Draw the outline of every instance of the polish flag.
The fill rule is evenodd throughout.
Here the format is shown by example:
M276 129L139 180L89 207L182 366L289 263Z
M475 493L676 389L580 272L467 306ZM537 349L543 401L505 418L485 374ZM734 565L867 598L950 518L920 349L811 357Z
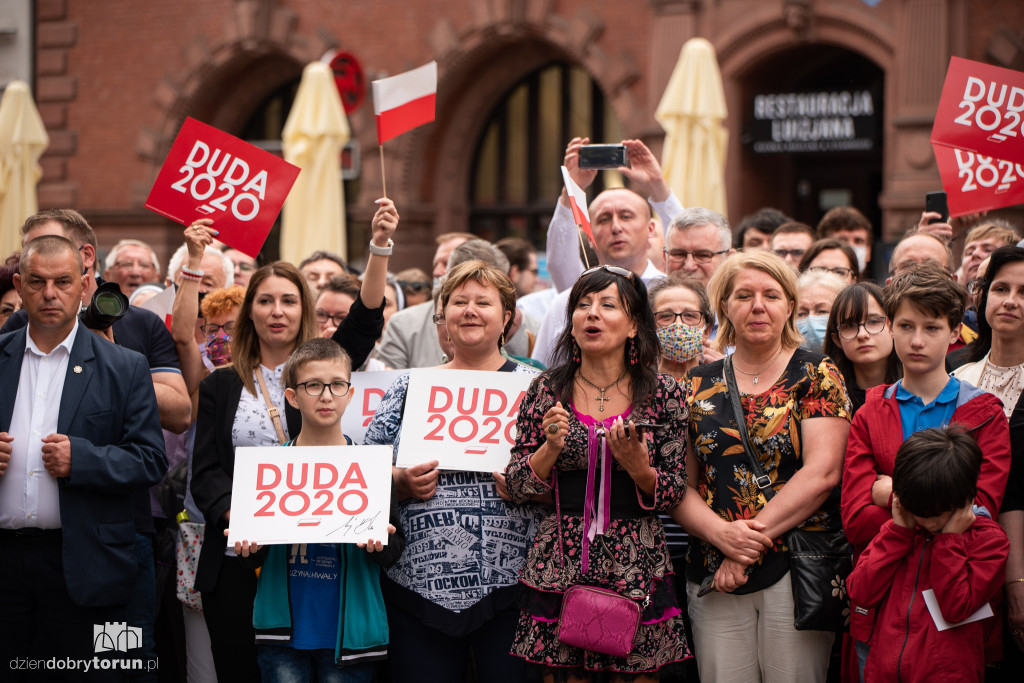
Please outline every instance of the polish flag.
M372 88L379 144L391 139L418 126L434 121L437 84L437 63L433 61L428 64L396 76L372 82Z
M561 170L573 215L578 226L583 229L593 242L597 244L592 232L585 193L572 179L567 168L562 165Z
M173 305L175 298L175 290L174 286L169 286L145 302L140 307L151 311L158 315L165 324L170 331Z

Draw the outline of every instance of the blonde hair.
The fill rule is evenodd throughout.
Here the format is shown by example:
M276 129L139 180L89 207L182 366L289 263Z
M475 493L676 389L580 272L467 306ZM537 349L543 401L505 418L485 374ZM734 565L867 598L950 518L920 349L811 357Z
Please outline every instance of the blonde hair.
M736 279L741 272L748 269L758 270L768 275L778 283L792 306L781 335L781 342L784 348L797 348L804 340L796 329L795 322L799 298L797 278L792 268L779 256L768 250L754 250L736 254L725 260L715 271L708 285L712 306L718 318L719 326L717 335L714 342L716 348L722 351L736 343L736 330L726 316L726 304L734 289Z
M259 367L261 360L260 344L251 315L256 292L264 281L271 277L282 277L298 287L302 312L298 333L295 343L295 347L317 336L319 330L316 319L313 297L305 279L294 265L283 260L263 266L253 273L236 317L232 339L232 364L239 375L246 389L252 394L256 395L254 373Z

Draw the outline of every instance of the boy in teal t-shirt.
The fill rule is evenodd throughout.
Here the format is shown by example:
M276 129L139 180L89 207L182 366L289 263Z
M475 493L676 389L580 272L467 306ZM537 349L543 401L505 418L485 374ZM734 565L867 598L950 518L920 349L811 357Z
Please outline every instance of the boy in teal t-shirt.
M349 683L373 680L373 662L387 657L388 627L380 585L380 570L396 562L404 547L404 537L399 526L396 495L392 491L388 546L370 539L364 544L297 544L260 547L254 544L235 543L235 552L262 567L253 612L259 664L264 683L311 679L313 670L321 683ZM340 431L339 422L351 399L351 361L343 349L330 339L314 339L298 347L286 365L283 378L288 402L300 411L303 420L301 432L284 446L344 446L352 442Z

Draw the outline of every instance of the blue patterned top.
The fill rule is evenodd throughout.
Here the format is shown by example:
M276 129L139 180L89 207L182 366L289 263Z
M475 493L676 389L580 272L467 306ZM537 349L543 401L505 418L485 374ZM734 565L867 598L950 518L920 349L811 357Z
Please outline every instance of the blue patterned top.
M495 480L490 473L462 471L440 471L434 496L428 500L409 499L400 503L400 514L407 545L399 560L386 574L393 582L445 610L458 613L473 608L499 588L515 586L540 522L545 514L541 507L531 503L520 505L509 503L498 496ZM394 454L398 451L402 417L410 377L407 372L395 380L382 399L365 436L366 445L394 445ZM509 362L502 370L538 374L533 368Z

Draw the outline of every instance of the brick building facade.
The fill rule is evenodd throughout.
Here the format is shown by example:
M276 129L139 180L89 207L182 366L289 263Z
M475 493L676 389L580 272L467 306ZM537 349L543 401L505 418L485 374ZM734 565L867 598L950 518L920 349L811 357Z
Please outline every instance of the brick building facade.
M35 0L33 89L51 138L39 191L40 205L79 207L98 230L102 249L127 236L147 239L165 256L180 243L180 228L142 206L176 131L187 114L240 136L272 95L298 81L303 65L338 47L358 57L369 79L392 75L434 59L439 63L438 120L386 145L387 185L404 218L394 266L426 265L434 233L470 228L476 205L472 188L485 134L511 89L550 64L566 65L590 76L613 119L611 130L646 140L659 154L663 133L652 115L684 42L695 35L709 38L718 52L730 114L727 191L731 221L764 205L774 205L802 219L816 222L824 197L847 198L875 219L878 238L891 240L916 221L926 192L940 188L928 137L949 57L955 55L1024 70L1024 3L1001 0L348 0L174 0L170 2L127 2L123 0ZM754 151L752 103L757 94L850 88L871 90L877 108L872 151L841 154L761 154ZM348 117L363 160L359 178L346 184L351 256L358 257L381 182L370 99ZM506 212L549 210L559 187L536 187L527 199L507 202ZM560 159L565 139L548 143L545 157ZM512 143L502 154L519 155Z

